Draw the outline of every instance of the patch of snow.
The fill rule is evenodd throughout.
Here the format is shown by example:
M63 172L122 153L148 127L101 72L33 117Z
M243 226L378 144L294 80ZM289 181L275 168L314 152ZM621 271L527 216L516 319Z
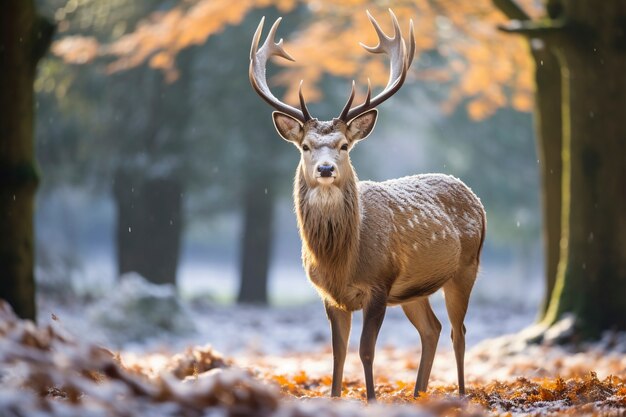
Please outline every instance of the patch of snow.
M178 335L192 332L195 327L188 311L177 296L175 286L152 284L136 273L129 273L120 277L120 281L114 290L105 295L92 305L87 308L86 315L89 319L93 323L106 334L109 339L118 344L123 344L129 341L139 341L165 333L173 335Z
M51 314L58 318L58 322L69 331L87 339L128 351L178 351L190 346L200 346L209 343L218 351L233 355L242 353L279 354L286 352L311 352L327 349L330 345L330 327L321 301L278 307L268 307L244 305L222 305L199 300L184 301L176 297L172 289L155 288L138 277L132 279L93 304L56 304L54 300L43 298L40 302L40 323L52 322ZM485 339L517 331L532 323L536 307L517 305L509 300L496 302L478 298L471 300L466 320L468 348ZM408 348L419 346L419 335L399 307L389 307L376 345ZM443 325L440 347L448 350L452 344L447 336L450 330L443 298L439 292L430 297L433 309ZM355 312L353 316L351 347L356 348L362 325L362 312ZM143 304L148 299L154 300L159 306L146 308ZM132 287L138 295L128 295Z

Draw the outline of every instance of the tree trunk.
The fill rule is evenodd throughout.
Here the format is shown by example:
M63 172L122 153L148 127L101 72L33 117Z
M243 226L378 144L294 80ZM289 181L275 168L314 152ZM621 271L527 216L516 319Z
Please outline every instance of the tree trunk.
M563 215L562 250L557 281L546 318L546 324L554 323L566 313L573 313L576 320L578 334L585 338L597 338L604 329L626 330L626 206L626 35L625 31L626 5L622 0L604 0L600 3L588 1L563 1L565 18L585 28L563 33L557 48L563 71L563 138L564 146Z
M544 256L544 271L545 293L540 315L544 317L555 284L560 254L561 224L561 217L562 141L562 121L560 109L561 103L561 72L557 58L549 48L532 49L536 67L535 77L536 83L535 116L537 149L540 162L543 224Z
M117 243L118 273L137 272L151 282L159 284L176 284L176 276L180 249L182 229L182 187L179 181L171 178L158 178L146 179L121 171L116 174L114 193L117 205L118 216L116 237Z
M555 283L560 256L562 196L561 182L562 178L562 119L560 110L562 97L561 86L561 74L560 65L556 56L545 39L534 38L531 36L528 41L528 46L535 63L535 81L536 85L535 110L536 135L537 151L540 162L542 209L543 221L544 258L545 266L544 270L545 294L540 313L540 317L544 318ZM531 17L512 0L492 0L495 6L510 19L527 22ZM548 0L548 14L557 13L558 8Z
M242 303L268 304L268 276L272 242L272 222L274 201L272 187L267 182L259 179L268 177L268 175L261 174L257 175L251 175L246 184L244 199L244 223L240 261L240 286L237 301Z
M130 168L122 166L117 169L114 192L118 208L117 241L118 269L119 274L133 271L139 273L152 283L176 285L183 229L182 216L183 172L184 132L192 112L190 104L191 73L193 53L185 50L178 55L177 66L181 75L176 82L169 83L162 74L144 67L140 76L151 77L146 104L148 111L147 119L136 140L143 142L139 148L131 151ZM138 167L132 165L136 159L146 159L145 163ZM163 171L157 175L149 173L156 168Z
M33 131L34 113L33 85L37 63L48 48L54 29L50 23L38 17L32 0L6 0L0 8L0 199L0 298L6 299L20 317L34 320L36 316L34 272L34 241L33 222L34 198L38 182L38 173L34 155Z

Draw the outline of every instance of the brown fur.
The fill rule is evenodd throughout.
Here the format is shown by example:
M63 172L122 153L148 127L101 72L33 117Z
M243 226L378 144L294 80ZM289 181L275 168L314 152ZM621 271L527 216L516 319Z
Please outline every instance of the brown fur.
M332 331L333 355L333 377L331 396L341 396L341 383L353 310L364 309L359 354L363 363L368 401L376 399L372 367L376 340L388 304L401 304L405 313L420 334L423 349L414 395L426 390L441 326L431 309L426 297L439 288L444 288L456 359L460 394L464 394L464 370L465 330L463 323L471 289L475 280L485 231L485 214L478 199L459 179L437 174L408 177L379 183L358 181L348 155L355 143L367 137L375 126L378 105L393 95L402 85L414 54L415 45L412 22L410 26L408 44L403 38L395 16L390 9L395 35L391 38L384 36L374 17L368 15L379 36L379 46L366 49L372 52L385 52L392 58L389 81L384 91L371 98L369 89L365 102L353 108L354 89L340 116L332 121L319 121L310 116L300 89L300 110L282 103L270 93L264 76L267 59L273 55L289 58L279 42L273 41L279 19L272 28L265 43L258 49L263 19L253 38L249 75L254 89L278 111L273 113L274 124L281 137L295 144L301 152L301 160L294 180L294 199L302 245L302 259L309 278L323 298Z
M333 331L333 354L335 359L332 394L340 395L342 370L350 324L350 312L364 309L364 327L361 339L360 353L364 366L369 399L374 397L371 366L376 336L384 315L384 306L400 304L422 337L423 347L415 394L426 389L441 326L429 305L427 297L442 287L446 297L446 305L452 326L453 343L459 377L459 392L464 393L463 357L465 348L463 323L472 287L476 278L486 227L485 213L480 201L468 187L456 178L441 174L424 174L380 182L358 181L347 153L354 144L368 135L375 123L375 111L347 123L341 121L323 122L313 119L303 124L280 113L274 113L275 124L282 137L294 143L301 150L301 159L294 180L294 200L302 246L302 259L308 277L323 298Z
M328 191L328 201L322 202L322 187L311 187L305 176L304 166L299 166L295 179L294 197L299 228L303 244L303 262L309 277L324 299L344 309L352 311L361 308L363 299L371 295L373 289L378 289L388 296L387 304L398 304L435 292L465 264L477 264L484 235L484 212L479 201L465 185L453 177L428 174L379 183L367 182L359 183L351 165L338 190ZM383 248L375 244L384 242Z
M360 234L360 220L358 200L358 193L356 182L352 179L345 182L342 192L342 198L328 207L321 206L317 207L309 202L311 190L305 179L301 169L299 169L294 189L294 196L299 228L302 241L303 261L310 272L309 276L321 292L325 299L336 300L344 298L345 288L345 278L354 267L357 261L358 249ZM333 215L328 215L327 209Z

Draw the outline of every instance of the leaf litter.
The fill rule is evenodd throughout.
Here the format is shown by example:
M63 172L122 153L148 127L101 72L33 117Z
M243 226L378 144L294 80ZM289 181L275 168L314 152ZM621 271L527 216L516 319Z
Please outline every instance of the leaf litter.
M366 405L364 388L356 355L352 351L346 367L342 399L328 399L332 380L330 374L331 353L327 350L314 353L225 357L208 346L191 347L178 354L115 352L69 335L56 321L40 326L17 318L6 304L0 304L0 417L30 416L261 416L297 417L314 416L486 416L555 415L626 416L626 355L613 345L600 344L588 347L584 352L572 353L561 347L535 346L513 349L509 345L496 341L485 341L468 352L467 363L468 389L465 398L457 397L455 381L448 375L454 361L451 352L439 352L428 392L413 399L413 380L418 362L418 351L388 347L381 349L375 358L378 405Z

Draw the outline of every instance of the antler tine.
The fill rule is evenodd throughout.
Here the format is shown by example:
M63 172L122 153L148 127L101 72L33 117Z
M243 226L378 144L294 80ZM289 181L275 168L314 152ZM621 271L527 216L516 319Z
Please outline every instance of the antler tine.
M264 15L261 19L259 24L253 36L253 40L251 45L250 58L252 61L255 57L257 52L260 39L265 20L265 16Z
M399 24L397 18L391 9L388 9L389 12L391 17L394 28L394 35L393 39L398 39L396 38L401 37L401 32Z
M282 17L279 17L272 26L268 34L265 42L263 46L268 46L272 52L271 55L275 55L280 56L290 61L294 62L295 60L284 50L283 46L283 39L281 38L278 42L274 42L275 36L279 25L282 20Z
M283 40L281 39L277 42L274 41L277 30L282 18L278 18L272 26L265 41L260 48L258 47L265 19L263 16L253 36L250 55L249 78L254 89L265 101L277 110L287 114L303 122L308 121L311 117L307 109L301 89L299 93L301 110L287 104L281 101L273 95L267 83L266 76L266 68L267 62L271 56L278 56L291 61L295 60L283 49Z
M414 58L416 46L415 42L414 29L414 24L412 19L410 19L409 30L409 47L407 61L407 71L410 66Z
M346 121L347 119L347 115L349 111L355 96L355 82L354 80L352 81L351 92L347 102L344 107L339 117L339 119Z
M397 18L391 9L389 9L390 15L394 29L394 37L389 37L383 32L378 23L371 14L367 10L367 15L373 26L378 36L379 40L378 46L370 47L360 43L368 52L375 53L386 53L390 58L390 72L388 82L384 90L373 98L371 98L371 88L368 80L368 93L365 101L361 104L347 111L342 111L340 118L346 122L370 109L374 108L386 100L398 91L404 82L415 51L415 45L412 20L409 27L410 43L408 50L402 35Z
M385 50L383 45L388 43L391 39L385 34L376 20L370 13L369 10L366 10L366 13L376 32L379 39L379 41L377 45L373 47L369 47L361 42L359 44L370 53L384 53Z
M369 106L370 105L371 95L371 82L369 77L368 79L368 88L366 98L364 102L365 106Z
M299 90L299 98L301 110L303 114L305 120L309 120L312 118L307 108L304 97L302 91L303 80L300 81Z

